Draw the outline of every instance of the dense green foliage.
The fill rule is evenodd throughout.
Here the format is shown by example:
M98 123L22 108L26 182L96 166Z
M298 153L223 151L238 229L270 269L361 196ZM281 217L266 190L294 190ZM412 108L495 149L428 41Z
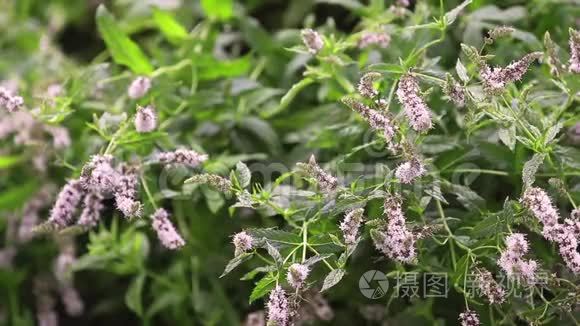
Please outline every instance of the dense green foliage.
M314 309L314 325L457 325L460 312L476 310L483 325L576 325L580 319L580 274L573 274L559 253L560 244L542 237L543 225L521 198L526 190L539 186L548 193L562 219L569 217L580 197L580 74L572 72L569 41L580 27L580 6L577 1L535 0L412 1L408 8L389 0L199 0L149 1L0 0L0 83L25 100L17 113L0 108L0 199L0 273L0 324L35 325L43 303L42 283L72 282L84 304L84 313L72 318L53 288L60 324L238 325L249 313L264 310L270 292L279 283L297 306L308 306L309 294L289 287L288 270L293 263L311 264L306 286L321 292L333 312L331 318ZM117 162L136 166L139 183L137 199L143 204L141 217L126 218L116 207L115 198L105 198L99 225L89 230L77 226L57 227L48 221L59 188L85 174L83 167L96 154L111 154ZM535 260L545 284L512 284L502 304L489 304L483 295L471 295L467 278L484 267L500 282L499 256L506 250L505 238L514 233L525 233L531 247L525 258ZM386 198L400 198L408 227L415 235L416 258L409 262L396 261L376 248L390 219L382 210ZM407 117L398 88L407 76L417 82L431 113L432 128L414 128ZM416 275L421 285L426 273L444 273L449 286L445 297L405 296L394 286L402 275ZM162 206L186 243L177 251L162 247L149 217ZM487 65L505 67L531 53L528 71L494 90L483 72ZM196 167L157 164L156 155L185 147L208 155L208 160ZM359 290L359 279L369 269L386 273L390 287L379 299L368 299ZM347 213L364 207L364 221L355 243L346 245L340 225ZM33 239L24 241L18 230L42 188L50 199L38 207ZM153 105L159 122L153 132L138 132L133 124L139 106ZM416 159L427 170L412 182L402 182L397 168ZM75 244L77 256L66 276L59 275L57 256ZM152 86L144 96L128 96L128 88L138 75L150 78ZM361 106L373 109L397 128L391 136L375 125ZM233 235L244 230L255 240L251 249L234 254ZM317 30L323 43L319 50L306 47L300 34L303 27ZM326 192L314 164L307 164L311 155L339 184ZM370 88L379 94L365 97L358 87L359 79L370 71ZM220 175L224 190L200 182L199 176ZM370 33L389 38L367 46L360 42ZM514 27L501 36L487 33L505 24ZM455 91L463 94L459 106Z

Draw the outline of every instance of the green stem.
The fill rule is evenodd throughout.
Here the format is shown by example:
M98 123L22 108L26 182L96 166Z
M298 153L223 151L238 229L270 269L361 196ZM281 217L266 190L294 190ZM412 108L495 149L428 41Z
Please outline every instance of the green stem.
M332 271L336 269L332 267L325 258L322 258L323 263ZM314 252L315 254L320 256L320 253L313 248L310 244L307 244L308 248Z
M145 191L147 195L148 199L155 210L159 209L158 208L152 195L150 191L146 181L143 174L141 174L140 177L142 186Z
M454 236L449 227L447 223L445 215L440 201L436 200L437 209L441 219L450 239L449 240L449 244L452 261L453 270L455 271L456 267L456 256L455 249L453 244L454 240Z

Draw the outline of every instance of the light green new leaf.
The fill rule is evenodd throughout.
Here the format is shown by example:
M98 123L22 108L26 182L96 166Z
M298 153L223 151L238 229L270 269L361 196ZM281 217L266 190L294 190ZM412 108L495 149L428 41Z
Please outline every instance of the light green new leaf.
M130 39L121 29L117 24L114 18L104 5L100 5L97 10L96 21L98 28L100 34L106 44L108 49L110 52L112 57L116 63L129 67L134 73L146 75L150 74L154 70L148 59L137 44Z
M205 13L210 19L223 20L227 20L233 16L233 0L201 0L202 9Z
M182 40L187 38L188 34L186 29L175 19L171 13L155 8L153 10L153 17L156 24L159 29L168 40L172 43L178 43Z
M269 274L265 276L256 284L250 296L249 301L250 304L254 301L264 296L268 293L269 293L271 289L273 289L276 283L275 284L276 279L271 275Z

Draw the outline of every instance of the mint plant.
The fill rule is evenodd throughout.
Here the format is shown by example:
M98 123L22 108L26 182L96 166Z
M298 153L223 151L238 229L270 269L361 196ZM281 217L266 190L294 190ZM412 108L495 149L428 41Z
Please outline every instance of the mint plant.
M0 39L0 139L3 145L0 155L0 229L5 233L0 256L0 321L12 325L131 322L142 324L266 325L343 324L355 322L422 325L579 324L580 212L579 163L580 37L577 4L538 2L496 6L492 1L291 1L270 12L266 1L113 1L105 3L30 0L0 3L0 25L7 31ZM69 51L66 36L78 28L95 36L96 49ZM81 26L94 17L94 26Z

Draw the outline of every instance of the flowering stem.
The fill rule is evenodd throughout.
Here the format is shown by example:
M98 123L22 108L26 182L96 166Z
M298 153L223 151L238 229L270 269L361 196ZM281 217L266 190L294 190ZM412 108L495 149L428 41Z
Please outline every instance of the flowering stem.
M306 252L308 243L307 241L308 223L306 220L303 224L302 231L302 237L303 241L302 244L303 248L302 255L302 262L303 264L306 259Z
M453 270L455 271L456 267L456 258L455 249L453 244L453 240L454 236L449 227L447 223L441 203L439 200L436 200L436 203L438 211L443 223L445 228L448 233L450 239L449 240L449 245L451 254Z
M157 210L158 208L152 195L150 191L146 181L143 174L140 175L141 182L149 200L154 209Z
M336 269L332 267L325 258L322 258L323 263L332 271ZM308 248L314 252L315 254L320 256L320 254L309 244L307 244Z

